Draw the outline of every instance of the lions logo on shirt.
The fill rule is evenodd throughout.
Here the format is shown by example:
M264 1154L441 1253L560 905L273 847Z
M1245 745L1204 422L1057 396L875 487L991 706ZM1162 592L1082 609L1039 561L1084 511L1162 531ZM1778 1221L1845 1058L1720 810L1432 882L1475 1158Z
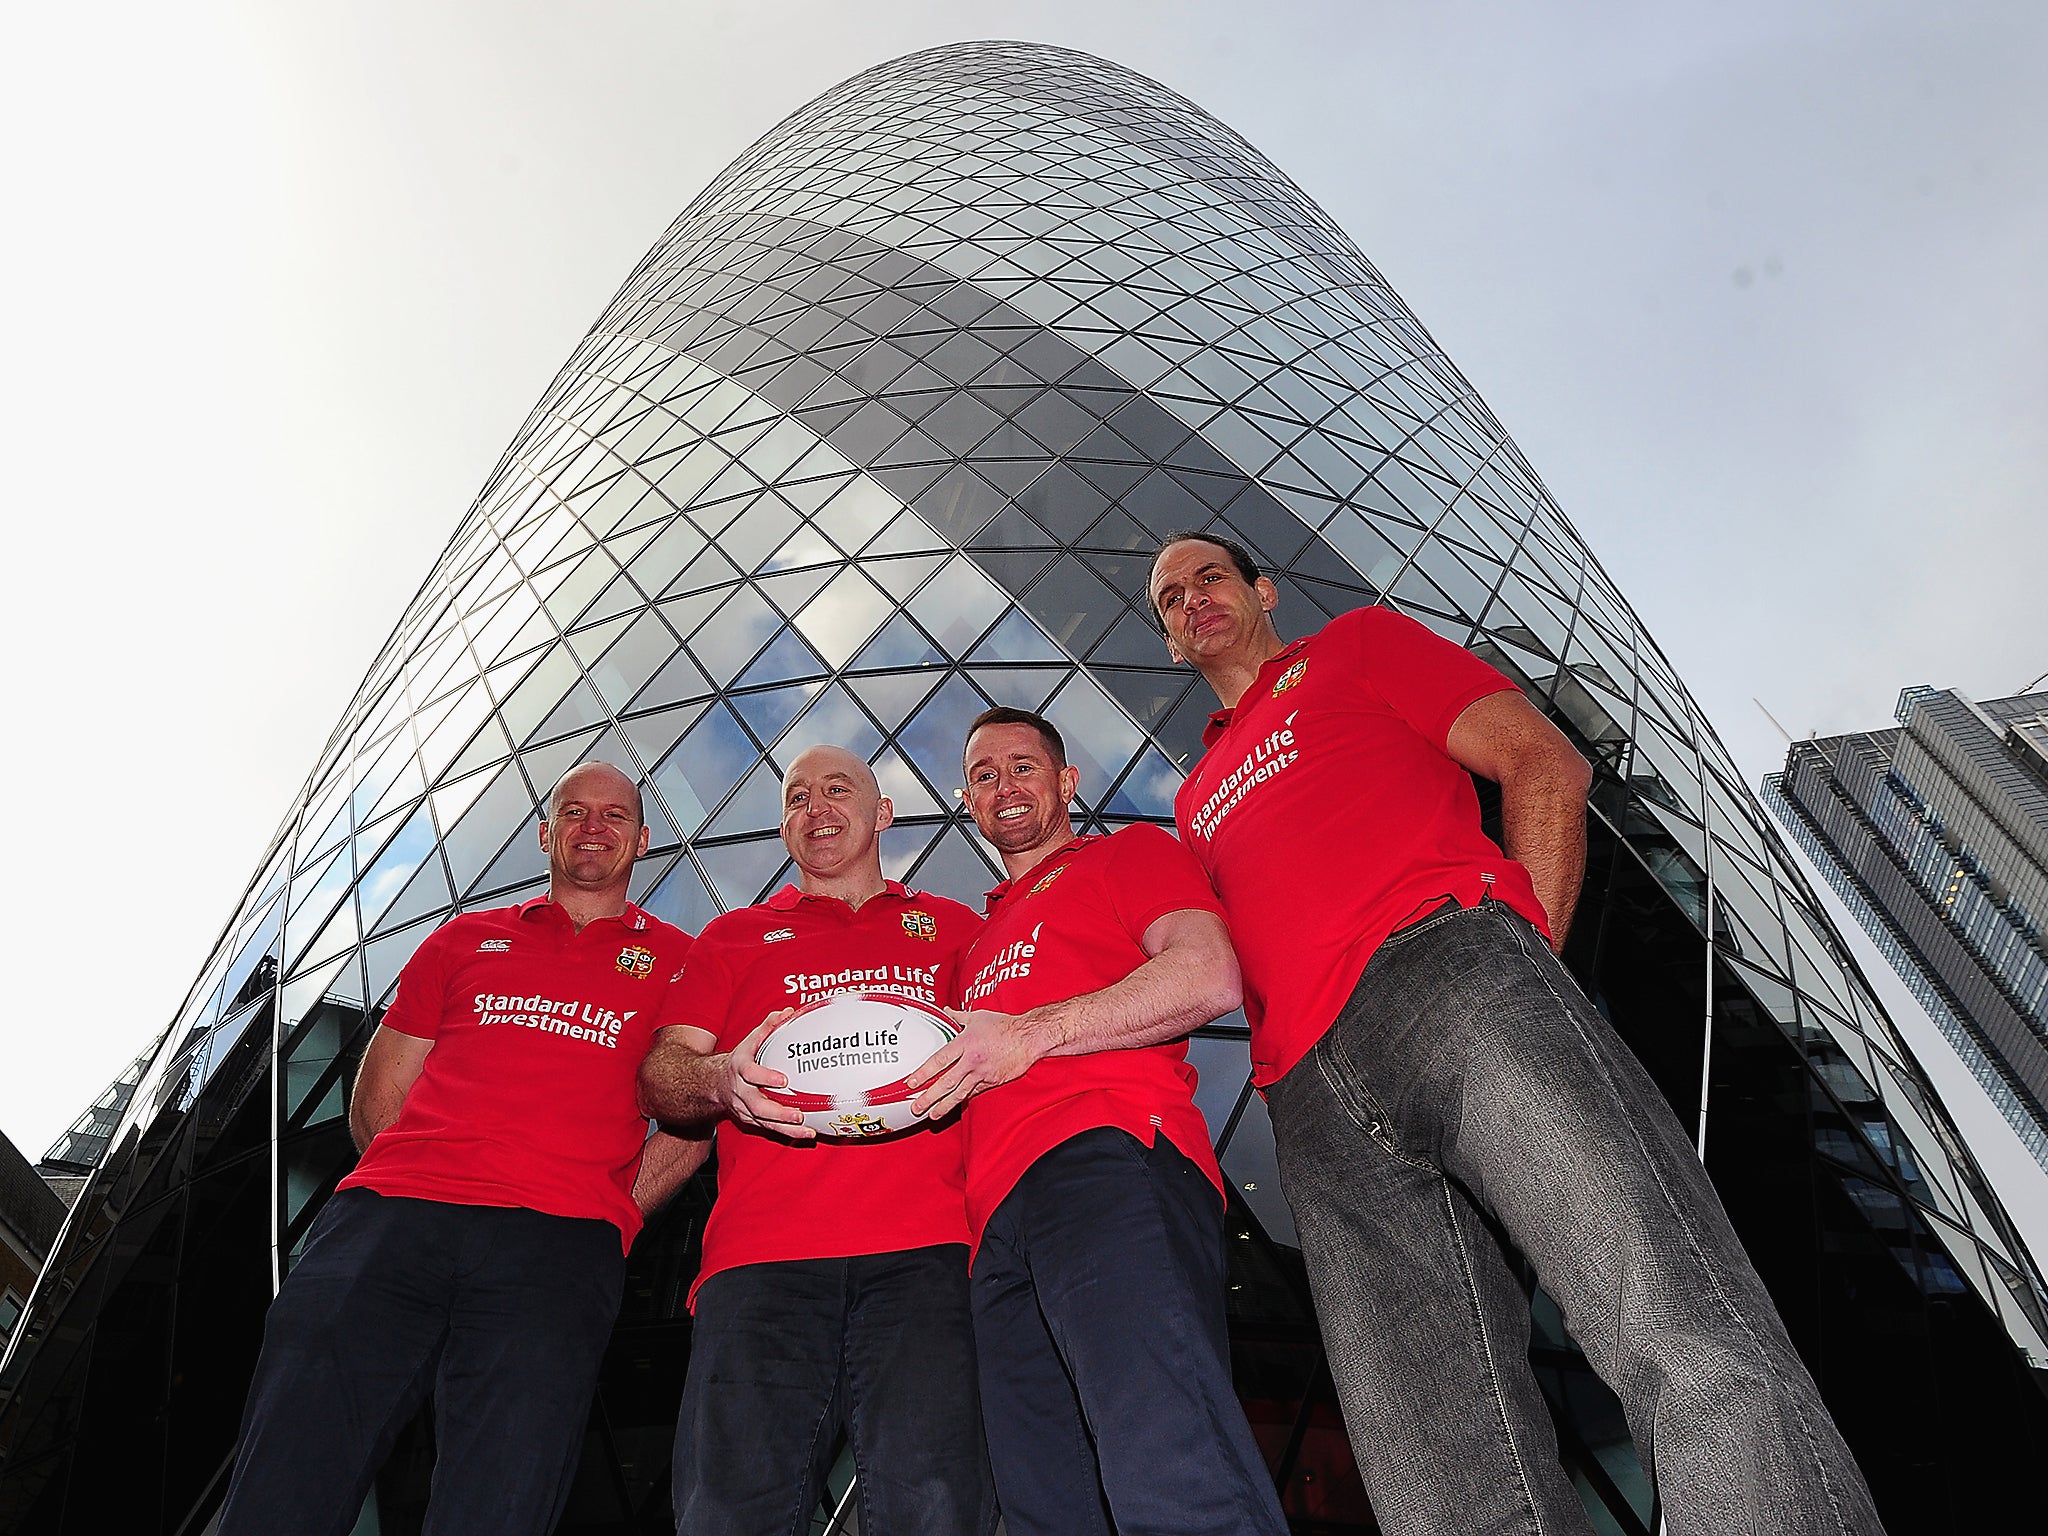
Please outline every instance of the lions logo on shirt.
M1276 697L1297 685L1302 679L1308 667L1308 660L1305 656L1288 668L1276 682L1271 691L1272 696Z
M620 973L636 977L645 977L651 973L655 958L652 951L640 946L628 946L622 949L615 963Z
M1050 887L1064 871L1065 866L1061 865L1045 875L1027 892L1027 896L1034 896L1041 893Z
M889 1130L886 1122L877 1117L858 1111L851 1111L835 1117L831 1124L837 1134L848 1137L866 1137L882 1135Z
M934 942L936 937L936 924L932 915L921 909L909 909L901 915L901 926L908 936L928 942Z

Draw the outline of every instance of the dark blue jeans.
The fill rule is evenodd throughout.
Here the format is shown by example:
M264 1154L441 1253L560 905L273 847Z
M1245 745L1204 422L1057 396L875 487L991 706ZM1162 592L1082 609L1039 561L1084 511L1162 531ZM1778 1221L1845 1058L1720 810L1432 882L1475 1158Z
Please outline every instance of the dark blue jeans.
M559 1217L522 1209L454 1205L347 1189L332 1196L269 1313L219 1536L340 1536L353 1528L374 1478L399 1432L431 1390L434 1396L436 1459L425 1526L426 1536L545 1536L560 1518L578 1462L599 1366L619 1305L625 1272L619 1230L609 1222Z
M1269 1094L1283 1188L1296 1219L1346 1424L1377 1516L1389 1536L1591 1531L1558 1461L1552 1425L1528 1361L1529 1304L1487 1222L1490 1217L1531 1262L1590 1362L1619 1398L1673 1535L1872 1536L1881 1529L1866 1487L1684 1133L1653 1083L1526 920L1492 900L1470 909L1449 908L1396 935L1375 954L1331 1031Z
M1206 1176L1162 1135L1149 1148L1121 1129L1102 1128L1078 1134L1039 1158L994 1212L976 1256L971 1290L991 1456L1008 1536L1271 1536L1287 1531L1273 1483L1233 1389L1226 1327L1223 1201Z
M858 1483L857 1506L861 1536L987 1536L997 1516L987 1468L967 1299L966 1250L955 1244L844 1258L775 1262L736 1267L711 1276L700 1288L674 1452L674 1503L680 1536L801 1536L810 1530L842 1428L850 1440Z

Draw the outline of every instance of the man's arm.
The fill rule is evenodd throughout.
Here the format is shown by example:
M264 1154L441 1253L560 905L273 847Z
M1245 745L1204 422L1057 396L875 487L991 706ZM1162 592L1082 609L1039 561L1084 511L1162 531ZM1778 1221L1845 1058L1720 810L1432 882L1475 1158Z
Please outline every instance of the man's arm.
M906 1081L925 1090L912 1103L913 1112L927 1116L945 1115L981 1090L1011 1081L1043 1057L1149 1046L1182 1036L1237 1007L1243 998L1239 965L1223 921L1212 912L1190 909L1167 913L1148 925L1139 943L1149 958L1120 981L1094 992L1013 1015L984 1010L963 1012L961 1033L918 1068Z
M1586 800L1592 780L1592 768L1561 731L1518 691L1508 690L1485 696L1465 708L1450 727L1446 752L1465 768L1499 784L1502 794L1503 851L1526 868L1549 923L1553 947L1561 950L1580 893L1586 854Z
M641 1162L632 1187L632 1198L644 1215L653 1215L704 1162L710 1150L709 1138L686 1138L658 1129L645 1141Z
M740 1126L770 1131L795 1140L812 1140L817 1133L804 1123L800 1112L765 1097L759 1089L787 1087L785 1074L760 1065L755 1057L768 1032L789 1017L792 1009L772 1014L730 1052L716 1052L716 1037L707 1030L683 1024L660 1029L638 1075L641 1112L672 1126L707 1135L718 1119L728 1118Z
M356 1078L349 1109L350 1132L360 1152L367 1149L372 1139L396 1120L435 1042L379 1025L365 1053Z

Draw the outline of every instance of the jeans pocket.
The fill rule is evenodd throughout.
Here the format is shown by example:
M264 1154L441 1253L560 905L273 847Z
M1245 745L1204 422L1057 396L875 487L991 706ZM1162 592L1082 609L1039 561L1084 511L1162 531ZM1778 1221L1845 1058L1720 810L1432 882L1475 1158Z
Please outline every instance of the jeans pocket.
M1427 1164L1399 1145L1394 1120L1365 1076L1326 1038L1313 1049L1304 1063L1317 1073L1319 1096L1328 1102L1311 1110L1347 1121L1389 1156L1420 1167Z

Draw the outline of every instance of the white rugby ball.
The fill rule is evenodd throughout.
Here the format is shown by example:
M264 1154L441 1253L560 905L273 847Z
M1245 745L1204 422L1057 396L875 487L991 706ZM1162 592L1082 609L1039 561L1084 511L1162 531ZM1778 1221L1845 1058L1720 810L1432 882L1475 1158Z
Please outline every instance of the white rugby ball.
M909 1106L916 1092L902 1081L958 1032L943 1012L918 1000L884 994L851 992L834 995L806 1005L767 1035L756 1056L759 1063L786 1074L787 1088L761 1090L768 1098L803 1112L804 1121L822 1136L856 1140L882 1136L926 1124Z

